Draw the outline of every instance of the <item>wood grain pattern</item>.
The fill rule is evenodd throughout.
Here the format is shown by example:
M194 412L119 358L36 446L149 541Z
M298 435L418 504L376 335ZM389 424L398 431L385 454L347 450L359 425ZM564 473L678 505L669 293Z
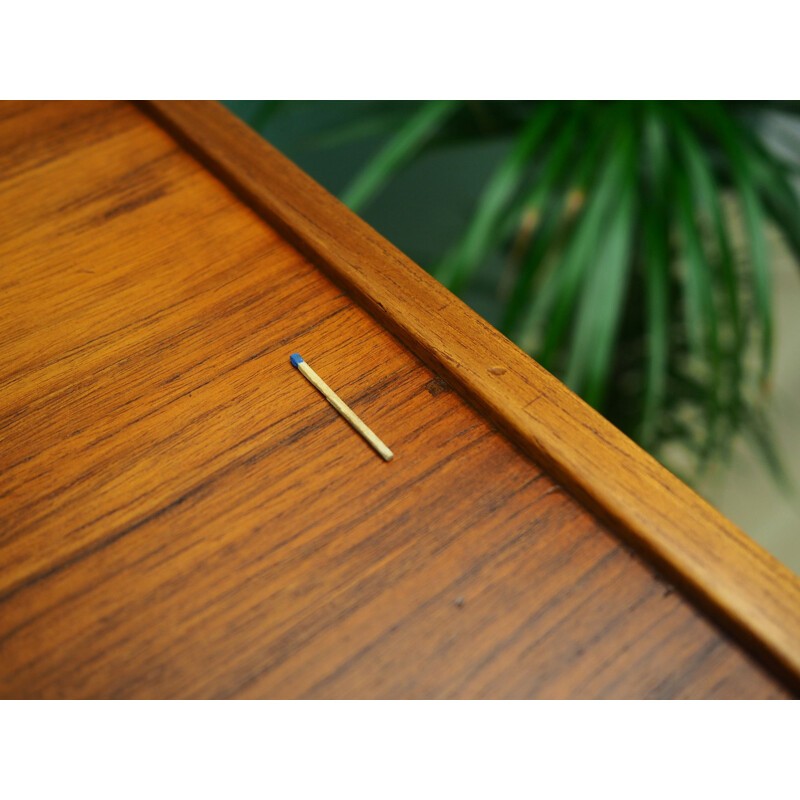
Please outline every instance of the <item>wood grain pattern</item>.
M118 102L79 104L0 104L0 511L0 697L778 697L787 694L778 682L628 551L586 510L311 264L136 109ZM396 458L385 465L289 363L297 349L327 377L336 391L384 435Z
M720 621L778 666L795 685L800 681L800 579L547 372L221 106L211 102L148 103L149 112L201 158L223 180L438 373L443 375L507 434L645 556L675 580Z

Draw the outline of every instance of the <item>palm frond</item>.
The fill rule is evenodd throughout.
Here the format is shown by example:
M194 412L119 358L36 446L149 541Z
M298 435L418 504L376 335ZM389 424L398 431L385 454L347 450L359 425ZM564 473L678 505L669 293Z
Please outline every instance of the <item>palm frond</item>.
M447 286L456 290L464 285L474 273L480 263L497 243L499 238L498 223L523 181L534 153L546 134L558 110L557 103L544 103L539 106L518 135L511 151L493 174L480 198L476 209L461 238L434 271L434 275Z

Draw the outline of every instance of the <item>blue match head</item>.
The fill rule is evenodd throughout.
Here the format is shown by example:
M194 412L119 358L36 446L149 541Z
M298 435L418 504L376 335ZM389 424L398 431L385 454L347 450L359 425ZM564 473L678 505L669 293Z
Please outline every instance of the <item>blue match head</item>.
M303 358L297 353L291 355L290 360L291 363L294 367L298 367L299 364L303 362Z

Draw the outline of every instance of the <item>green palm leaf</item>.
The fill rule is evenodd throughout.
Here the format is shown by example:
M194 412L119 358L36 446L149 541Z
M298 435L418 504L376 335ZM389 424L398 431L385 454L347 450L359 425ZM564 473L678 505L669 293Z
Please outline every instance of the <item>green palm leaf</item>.
M647 179L651 202L642 205L642 241L647 311L647 360L639 437L643 445L652 447L656 440L665 397L669 356L669 238L670 216L668 209L669 176L668 133L659 107L650 107L646 116L644 127L645 158L649 168Z
M454 101L436 101L428 103L423 103L419 108L369 163L342 194L341 200L353 210L360 210L383 187L394 174L417 155L442 124L444 120L454 112L458 104Z
M624 184L621 196L610 220L601 249L597 252L594 262L586 279L577 313L577 320L566 379L567 384L576 391L580 392L589 403L595 406L600 406L608 382L613 346L619 326L620 316L628 275L634 222L634 185L632 181Z

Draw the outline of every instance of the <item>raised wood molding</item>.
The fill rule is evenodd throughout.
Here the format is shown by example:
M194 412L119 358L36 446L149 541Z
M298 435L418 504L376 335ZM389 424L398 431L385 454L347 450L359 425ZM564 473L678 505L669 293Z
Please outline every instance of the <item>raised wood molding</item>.
M142 104L149 114L218 176L221 180L387 327L433 369L485 412L514 442L550 472L621 535L793 682L800 685L800 579L561 383L217 102L151 102Z

